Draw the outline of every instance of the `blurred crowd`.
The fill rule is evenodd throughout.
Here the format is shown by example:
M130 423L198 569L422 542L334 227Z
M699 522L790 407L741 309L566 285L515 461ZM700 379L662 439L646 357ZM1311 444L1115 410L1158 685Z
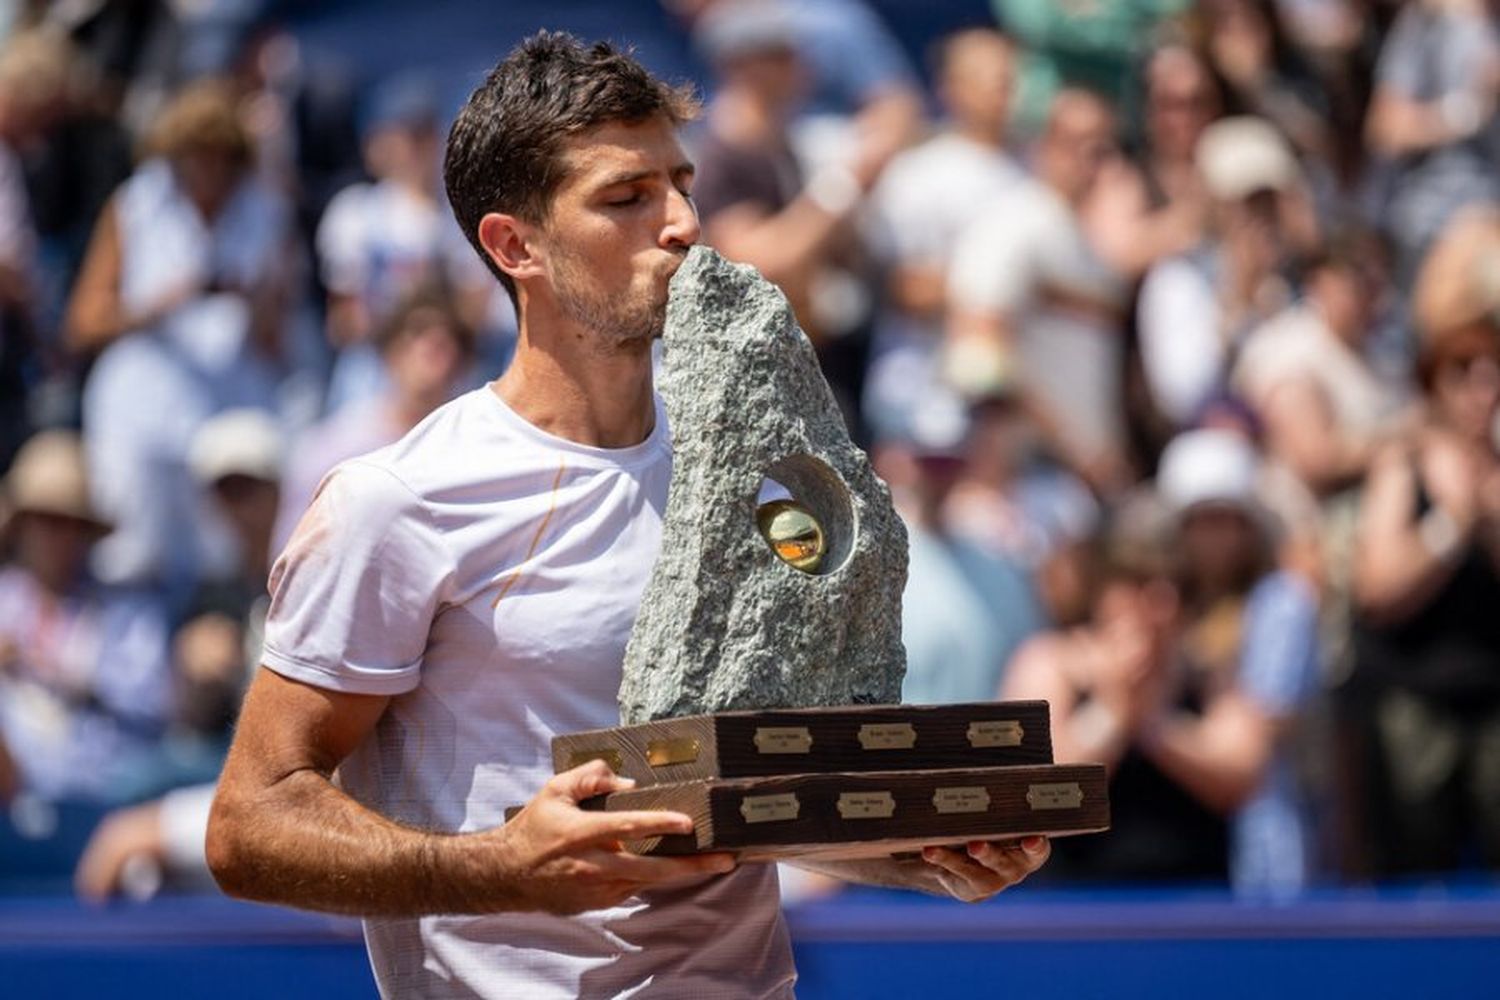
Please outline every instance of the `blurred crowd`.
M1082 5L996 0L915 60L874 7L857 0L661 0L704 70L705 112L687 131L705 243L756 266L787 293L854 432L889 485L912 538L904 617L908 702L1047 698L1057 759L1103 761L1112 767L1113 832L1059 841L1044 876L1057 881L1203 880L1281 899L1317 885L1500 870L1500 6L1483 0L1118 0ZM133 859L188 873L201 863L202 820L242 687L256 663L269 567L325 473L342 460L394 441L447 398L499 374L515 334L510 304L452 222L438 179L447 108L430 79L409 73L355 84L304 58L295 36L247 3L163 4L19 4L0 47L0 459L5 489L0 561L0 793L16 817L64 801L113 809L79 863L80 890L105 896L125 883Z

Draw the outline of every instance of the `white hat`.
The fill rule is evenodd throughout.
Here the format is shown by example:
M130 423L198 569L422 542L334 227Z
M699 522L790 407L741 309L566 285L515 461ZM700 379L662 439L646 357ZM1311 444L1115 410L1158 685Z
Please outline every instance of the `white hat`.
M283 438L275 421L266 411L250 408L226 410L208 420L195 434L189 450L188 464L195 478L205 485L210 485L230 475L242 475L269 482L280 482L283 453Z
M8 506L14 514L33 513L58 515L92 523L105 530L111 527L92 502L84 447L78 435L66 430L44 430L30 437L18 452L5 479Z
M1162 454L1156 478L1157 491L1175 515L1181 516L1193 508L1207 504L1236 506L1258 519L1266 515L1258 491L1260 459L1253 445L1241 434L1224 428L1206 428L1184 432L1173 439Z
M1274 127L1259 117L1237 116L1218 120L1207 127L1198 141L1195 157L1199 170L1210 195L1219 200L1236 201L1264 189L1279 191L1290 189L1300 176L1300 168L1290 145Z

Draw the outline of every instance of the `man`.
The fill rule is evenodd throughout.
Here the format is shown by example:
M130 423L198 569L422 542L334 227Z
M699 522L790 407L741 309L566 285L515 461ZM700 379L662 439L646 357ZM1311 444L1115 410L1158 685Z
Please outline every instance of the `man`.
M937 51L936 89L948 119L947 126L931 139L894 157L872 193L877 250L887 263L886 300L877 326L871 370L865 384L864 410L879 432L896 432L932 389L947 302L946 275L953 247L973 216L975 206L998 200L1021 173L1007 148L1006 135L1016 55L1010 40L991 28L969 28L945 38Z
M1128 477L1120 459L1123 281L1104 259L1082 213L1106 166L1116 159L1114 114L1104 99L1081 89L1065 89L1054 99L1047 127L1036 148L1034 176L1020 180L977 210L948 259L949 355L944 362L945 373L960 386L978 369L971 359L986 345L998 345L1013 357L1022 394L1055 456L1102 492L1117 490Z
M332 472L274 570L264 663L250 690L211 817L207 856L220 884L235 895L365 916L373 967L384 994L398 997L703 996L789 997L795 976L771 866L736 867L728 854L648 859L621 850L620 841L690 830L689 817L669 812L583 812L580 800L629 786L597 761L550 778L548 742L556 733L615 724L623 652L659 543L672 458L664 418L651 387L651 344L663 328L668 280L700 233L688 192L692 172L675 135L695 106L606 44L585 48L566 35L538 33L495 68L460 114L449 137L445 178L461 227L518 305L518 352L503 377L442 407L397 444ZM1047 853L1039 838L1032 852L976 844L972 854L932 852L934 864L864 865L856 874L979 899L1023 878ZM523 812L501 826L504 807L531 798Z

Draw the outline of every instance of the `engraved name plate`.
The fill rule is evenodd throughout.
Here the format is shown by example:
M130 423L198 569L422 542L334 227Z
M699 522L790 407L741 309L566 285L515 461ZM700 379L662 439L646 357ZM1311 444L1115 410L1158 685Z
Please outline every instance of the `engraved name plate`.
M1028 803L1033 810L1070 809L1078 808L1082 804L1084 796L1081 786L1075 782L1066 783L1034 784L1029 787L1026 797Z
M957 813L985 813L989 808L991 799L988 790L982 786L957 786L953 787L940 787L934 791L933 802L937 812L942 814Z
M862 748L866 750L909 749L916 744L916 731L910 723L889 723L887 724L865 724L860 726L858 736Z
M796 793L784 793L770 795L746 796L742 799L740 810L746 822L751 824L796 819L800 811L800 804Z
M1008 747L1020 746L1024 738L1024 728L1018 720L986 720L970 722L967 732L968 740L971 746L977 748Z
M754 742L759 754L804 754L810 752L813 740L810 731L807 727L794 726L790 727L758 727L755 731Z
M612 749L598 749L596 750L580 750L573 753L568 760L567 769L572 769L594 759L603 760L617 775L623 771L623 760L618 750Z
M680 737L670 739L650 741L647 746L647 761L653 767L659 767L696 762L700 751L699 741L692 738Z
M895 812L895 802L891 793L887 791L848 792L840 794L837 803L838 812L843 819L890 818Z

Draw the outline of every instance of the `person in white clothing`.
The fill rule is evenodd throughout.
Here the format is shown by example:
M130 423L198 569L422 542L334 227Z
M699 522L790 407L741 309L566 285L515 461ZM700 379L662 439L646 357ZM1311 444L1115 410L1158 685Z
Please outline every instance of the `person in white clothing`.
M700 232L688 191L693 171L676 138L696 104L611 47L544 32L521 43L472 95L450 133L444 178L463 231L516 302L521 324L516 357L500 379L439 408L396 444L342 465L328 477L273 571L263 662L248 695L210 817L206 857L221 887L237 896L363 916L375 975L385 997L790 997L795 977L772 866L739 867L725 853L660 859L624 852L621 840L690 830L690 818L673 812L584 812L580 800L628 786L598 760L552 777L548 749L553 734L615 724L623 653L658 546L671 468L670 431L651 384L651 345L663 327L669 279ZM1017 848L975 844L971 852L933 851L925 861L865 863L847 875L981 899L1021 879L1047 856L1039 838ZM529 803L506 823L505 807Z

